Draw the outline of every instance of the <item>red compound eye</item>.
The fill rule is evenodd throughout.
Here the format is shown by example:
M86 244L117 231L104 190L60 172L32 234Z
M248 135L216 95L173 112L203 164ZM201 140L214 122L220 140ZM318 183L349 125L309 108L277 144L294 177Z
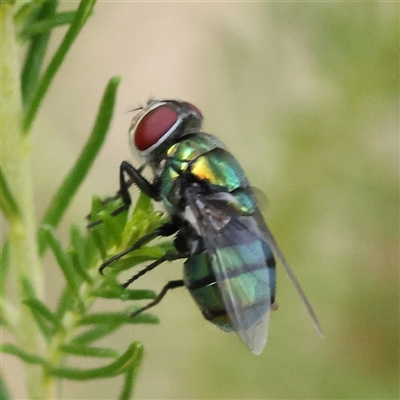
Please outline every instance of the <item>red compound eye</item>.
M136 127L134 140L136 148L140 151L146 150L153 145L166 134L177 121L179 116L177 112L165 106L161 106L152 110L145 115Z

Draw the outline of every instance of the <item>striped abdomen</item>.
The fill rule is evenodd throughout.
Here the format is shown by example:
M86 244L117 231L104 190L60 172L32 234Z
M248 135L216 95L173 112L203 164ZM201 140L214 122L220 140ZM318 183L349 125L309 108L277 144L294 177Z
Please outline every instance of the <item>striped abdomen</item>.
M251 327L260 320L274 301L275 291L275 261L269 246L264 241L253 237L251 242L243 243L241 234L231 238L229 246L219 247L216 254L209 254L204 250L191 256L184 264L184 278L185 284L201 310L205 318L209 320L223 330L229 331L234 329L230 316L240 314L243 329ZM235 301L232 305L236 310L228 310L222 293L235 293ZM221 268L215 268L214 263L222 263L225 276L218 276L218 284L216 273Z

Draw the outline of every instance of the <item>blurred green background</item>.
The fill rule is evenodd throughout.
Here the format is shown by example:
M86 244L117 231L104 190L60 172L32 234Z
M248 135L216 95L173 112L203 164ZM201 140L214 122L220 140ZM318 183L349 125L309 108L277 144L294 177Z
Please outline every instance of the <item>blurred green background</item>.
M277 298L280 308L271 318L269 340L262 356L253 356L235 335L224 334L206 322L185 289L172 291L155 310L162 322L157 326L129 326L110 338L114 347L126 348L134 339L144 342L146 354L136 388L136 398L395 399L399 394L399 3L372 3L262 3L100 2L60 71L34 129L34 176L38 188L37 209L41 216L61 178L72 165L91 128L105 82L113 75L123 76L115 116L107 142L59 231L66 244L70 223L79 221L83 227L93 194L105 195L118 189L118 163L131 157L126 136L133 110L150 97L186 99L200 108L205 116L205 130L220 137L240 161L252 184L262 190L268 198L265 218L313 304L320 319L326 339L318 339L287 276L279 269ZM64 399L112 399L122 384L116 379L83 383L63 383L60 390ZM182 277L181 262L163 265L143 278L136 286L160 291L166 281ZM18 361L9 357L7 373L14 398L24 398ZM62 280L55 263L48 257L48 297L55 300ZM105 300L99 309L119 309L126 305ZM58 29L53 39L55 47L64 30Z

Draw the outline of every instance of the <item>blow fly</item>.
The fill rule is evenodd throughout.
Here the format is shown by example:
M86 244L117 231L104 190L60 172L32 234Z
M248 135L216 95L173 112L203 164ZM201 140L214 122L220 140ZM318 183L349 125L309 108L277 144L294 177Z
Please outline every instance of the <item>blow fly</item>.
M225 331L235 331L254 354L260 354L266 344L270 311L276 308L275 297L276 285L275 256L279 259L301 298L318 333L321 334L317 318L311 305L266 224L258 207L254 192L239 163L217 138L201 131L203 116L197 108L188 102L172 100L152 100L134 116L129 134L131 148L144 160L144 165L139 169L124 160L120 167L120 194L127 208L132 202L127 188L134 183L151 198L162 203L170 217L169 222L138 240L133 246L102 264L101 271L113 261L158 237L175 235L173 252L168 252L127 281L125 287L163 262L178 259L184 259L182 280L169 281L154 301L132 314L133 316L157 304L171 288L186 286L206 319ZM151 182L142 175L144 167L150 167L154 176Z

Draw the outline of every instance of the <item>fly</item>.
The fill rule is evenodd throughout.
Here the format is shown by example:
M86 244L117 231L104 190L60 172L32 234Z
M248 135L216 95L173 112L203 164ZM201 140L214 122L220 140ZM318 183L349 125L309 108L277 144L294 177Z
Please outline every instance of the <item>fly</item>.
M132 202L127 188L133 183L149 197L162 203L170 218L169 222L141 238L131 247L104 262L100 268L100 272L115 260L157 238L175 235L174 250L167 253L128 280L123 286L126 287L144 274L166 261L185 259L183 266L183 279L170 281L152 302L132 314L132 317L158 304L170 289L186 286L205 318L225 331L235 331L254 354L260 354L266 344L270 311L276 309L275 296L276 287L275 256L279 259L303 302L317 332L322 336L317 318L310 303L262 217L254 193L239 163L217 138L201 131L203 117L200 111L190 103L173 100L151 100L133 119L129 132L129 141L132 148L145 162L139 170L124 160L120 167L120 195L124 202L123 208L128 208ZM144 167L151 167L153 180L149 181L142 174Z

